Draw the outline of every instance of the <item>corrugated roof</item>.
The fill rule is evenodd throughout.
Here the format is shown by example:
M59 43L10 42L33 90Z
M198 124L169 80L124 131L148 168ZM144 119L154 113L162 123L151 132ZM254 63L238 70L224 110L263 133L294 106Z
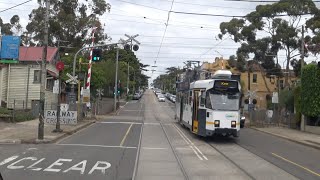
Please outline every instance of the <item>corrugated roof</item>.
M19 61L41 61L42 59L43 47L25 47L21 46L19 49ZM54 47L48 47L47 56L47 61L50 62L52 61L54 57L58 50L58 48Z

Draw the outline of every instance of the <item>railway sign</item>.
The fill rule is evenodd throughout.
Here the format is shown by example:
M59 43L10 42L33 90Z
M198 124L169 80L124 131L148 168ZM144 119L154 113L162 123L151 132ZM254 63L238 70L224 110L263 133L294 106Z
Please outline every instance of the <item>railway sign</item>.
M67 80L66 83L74 84L78 84L79 82L77 74L76 76L73 76L68 73L66 74L70 79Z

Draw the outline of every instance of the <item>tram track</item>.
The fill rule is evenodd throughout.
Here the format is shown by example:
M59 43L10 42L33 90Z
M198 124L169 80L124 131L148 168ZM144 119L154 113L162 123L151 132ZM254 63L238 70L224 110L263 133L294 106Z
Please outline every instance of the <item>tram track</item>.
M244 169L227 155L221 150L217 147L215 146L207 140L205 138L201 138L203 142L212 148L216 151L227 160L237 168L250 178L250 179L255 180L256 180L256 178L252 176L249 172ZM165 113L170 117L169 112L172 113L174 113L174 110L171 108L161 108L168 112L169 113ZM233 144L238 145L237 143L233 143ZM179 129L181 128L177 127L175 128L179 128Z
M162 123L160 118L158 116L159 112L156 111L156 109L154 108L152 109L155 111L157 112L153 114L154 118L155 116L156 121L158 121L162 130L163 131L166 138L175 158L181 171L183 175L186 180L189 180L190 178L187 173L179 157L177 152L173 146L168 134L165 128L163 123Z

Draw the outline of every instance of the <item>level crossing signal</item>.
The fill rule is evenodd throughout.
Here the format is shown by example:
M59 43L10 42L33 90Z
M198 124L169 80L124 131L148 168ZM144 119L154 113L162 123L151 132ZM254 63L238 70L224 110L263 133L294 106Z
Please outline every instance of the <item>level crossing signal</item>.
M92 60L95 61L100 61L101 59L102 50L100 49L93 49L92 52Z

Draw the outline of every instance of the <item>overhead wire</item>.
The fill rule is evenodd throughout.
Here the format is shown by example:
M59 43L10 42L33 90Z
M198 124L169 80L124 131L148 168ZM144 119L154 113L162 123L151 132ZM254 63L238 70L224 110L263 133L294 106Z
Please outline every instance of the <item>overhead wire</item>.
M28 0L19 4L17 4L13 6L0 11L0 13L7 11L16 7L20 6L29 2L33 0Z

